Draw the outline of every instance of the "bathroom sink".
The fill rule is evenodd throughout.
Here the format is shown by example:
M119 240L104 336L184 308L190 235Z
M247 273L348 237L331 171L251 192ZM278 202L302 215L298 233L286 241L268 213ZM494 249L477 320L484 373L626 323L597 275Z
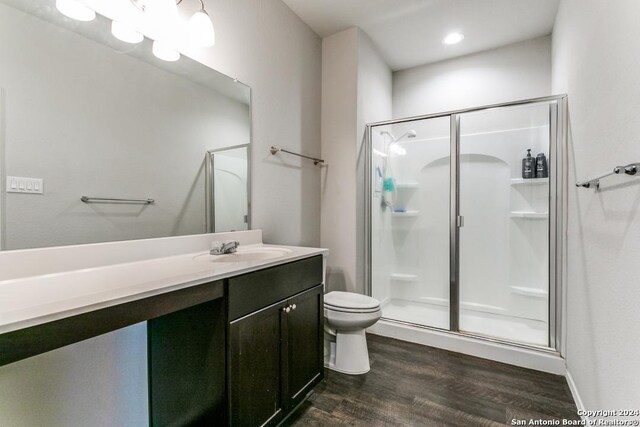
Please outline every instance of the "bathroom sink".
M238 248L237 252L229 254L217 255L211 255L207 253L195 256L194 259L198 261L216 263L232 263L257 262L269 260L283 257L293 252L289 249L283 248L261 247L263 248Z

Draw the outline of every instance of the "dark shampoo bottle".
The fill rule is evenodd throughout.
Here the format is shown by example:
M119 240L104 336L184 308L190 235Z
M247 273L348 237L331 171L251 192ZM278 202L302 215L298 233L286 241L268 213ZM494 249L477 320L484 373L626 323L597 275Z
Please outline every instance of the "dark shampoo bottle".
M540 153L536 156L536 160L535 177L538 178L546 178L549 176L548 173L548 166L546 157L544 153Z
M522 161L522 179L530 179L535 178L535 170L536 164L535 160L537 160L531 156L531 149L527 149L527 155Z

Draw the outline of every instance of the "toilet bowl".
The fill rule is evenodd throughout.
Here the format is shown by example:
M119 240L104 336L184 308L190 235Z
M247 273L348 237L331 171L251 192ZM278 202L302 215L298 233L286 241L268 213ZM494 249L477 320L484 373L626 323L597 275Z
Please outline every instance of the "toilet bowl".
M325 366L339 372L356 375L368 372L370 368L365 329L376 323L381 317L380 303L376 299L356 293L334 291L324 295L325 336Z

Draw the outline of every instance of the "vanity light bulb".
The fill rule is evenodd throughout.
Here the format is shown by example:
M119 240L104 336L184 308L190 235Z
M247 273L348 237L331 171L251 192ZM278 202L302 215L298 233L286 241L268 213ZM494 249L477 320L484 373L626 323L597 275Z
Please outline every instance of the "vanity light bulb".
M141 33L137 31L127 24L120 21L113 21L111 27L111 31L114 37L124 42L133 44L143 42L144 37Z
M215 43L215 33L212 21L206 11L200 10L193 15L190 19L188 25L189 41L193 46L202 47L212 47Z
M162 60L172 62L176 61L180 58L180 54L174 47L169 44L157 40L153 42L152 49L153 55Z
M56 9L64 15L72 19L80 21L91 21L95 19L96 15L95 11L91 9L78 0L56 0Z

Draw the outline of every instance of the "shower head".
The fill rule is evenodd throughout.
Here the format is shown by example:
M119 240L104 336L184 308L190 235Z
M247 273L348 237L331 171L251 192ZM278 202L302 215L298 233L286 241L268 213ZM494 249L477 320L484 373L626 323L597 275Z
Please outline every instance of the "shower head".
M406 137L407 138L412 139L410 138L414 138L418 135L417 134L415 130L409 130L404 133L398 138L396 138L393 134L388 131L381 131L380 134L389 136L391 138L391 142L394 143L399 141Z
M399 141L405 137L406 137L409 139L415 138L417 135L417 134L415 130L409 130L403 134L398 138L394 141Z
M395 136L391 133L388 131L381 131L380 134L382 136L389 136L392 142L395 141Z

